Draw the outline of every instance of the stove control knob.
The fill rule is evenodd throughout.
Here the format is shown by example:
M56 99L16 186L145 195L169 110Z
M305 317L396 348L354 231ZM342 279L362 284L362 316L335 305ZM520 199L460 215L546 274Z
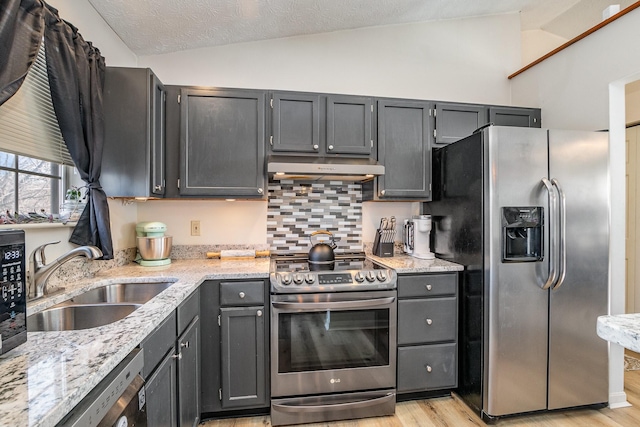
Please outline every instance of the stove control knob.
M361 283L365 280L365 278L361 272L357 272L354 277L356 281L356 282Z
M374 282L376 279L374 274L373 271L368 271L366 275L366 278L368 282Z
M302 274L296 273L293 278L293 282L297 285L301 285L304 281L304 278Z
M305 278L306 283L311 284L313 284L315 281L315 276L312 274L307 274Z
M380 271L377 273L377 277L378 281L379 281L383 282L387 280L387 276L385 272L384 271Z
M292 280L291 275L287 273L283 273L281 276L281 280L282 284L286 286L291 284Z

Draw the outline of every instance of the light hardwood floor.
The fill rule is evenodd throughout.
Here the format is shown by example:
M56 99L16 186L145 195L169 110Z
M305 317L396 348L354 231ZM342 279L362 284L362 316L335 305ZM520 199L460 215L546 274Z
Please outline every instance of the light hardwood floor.
M324 423L308 424L315 427L325 426L329 427L427 427L431 426L444 427L485 426L484 422L461 401L455 396L397 403L395 416L370 418L366 419ZM503 427L557 427L596 427L600 426L617 427L625 427L640 426L640 371L626 371L625 376L625 388L627 399L633 406L625 408L613 409L606 408L598 410L586 409L567 411L559 411L534 415L503 419L492 425ZM201 425L207 427L254 427L271 425L269 416L206 421Z

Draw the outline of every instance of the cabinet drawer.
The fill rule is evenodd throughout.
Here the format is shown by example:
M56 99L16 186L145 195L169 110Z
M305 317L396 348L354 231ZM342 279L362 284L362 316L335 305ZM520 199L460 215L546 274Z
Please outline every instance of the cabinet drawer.
M264 303L265 283L262 281L253 281L249 282L220 282L220 301L221 305L243 306L256 305L261 305Z
M176 338L176 316L175 311L170 314L168 318L145 339L142 344L144 355L144 360L143 375L146 380L151 373L169 350L174 347Z
M398 344L413 344L446 341L453 341L456 339L457 321L457 300L454 296L449 298L402 300L398 301Z
M457 291L457 273L452 273L448 274L437 274L410 276L398 276L398 298L409 297L424 297L450 295L456 295Z
M455 342L454 343L440 344L418 346L402 347L398 349L398 363L397 392L412 392L453 388L457 387L457 350Z
M181 304L177 308L177 334L178 336L182 334L192 321L194 317L198 315L200 311L200 306L199 289L197 289Z

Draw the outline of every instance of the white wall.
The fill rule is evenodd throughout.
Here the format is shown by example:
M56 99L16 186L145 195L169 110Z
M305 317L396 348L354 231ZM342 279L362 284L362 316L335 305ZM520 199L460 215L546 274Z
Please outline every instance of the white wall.
M610 314L624 313L625 280L625 138L624 85L640 77L640 44L632 42L640 37L640 10L636 9L619 19L516 77L512 80L513 102L536 105L542 107L542 119L545 127L593 130L610 129L611 234L610 263ZM616 345L610 345L610 402L614 404L624 401L622 358L622 348Z
M222 46L139 58L139 65L152 68L165 84L198 85L328 92L410 98L447 100L499 104L510 104L510 87L505 77L520 67L520 24L518 14L469 19L377 27Z
M561 37L543 30L539 29L535 30L521 31L522 57L522 66L525 66L545 55L568 41L567 39Z

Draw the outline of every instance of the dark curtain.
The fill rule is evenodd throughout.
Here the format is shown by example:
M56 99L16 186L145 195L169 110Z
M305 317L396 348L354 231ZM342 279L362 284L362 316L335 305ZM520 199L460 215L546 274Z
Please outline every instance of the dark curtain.
M0 0L0 106L12 96L13 96L22 84L29 69L36 59L44 27L42 4L36 0L25 1L15 0Z
M105 62L98 49L85 41L74 26L60 19L57 10L38 0L1 0L0 19L0 57L3 61L11 55L11 62L24 62L21 68L17 66L5 67L12 72L5 77L4 69L0 64L0 94L14 90L7 97L12 96L21 84L28 69L35 59L44 28L45 49L47 68L53 106L63 138L78 170L88 189L88 203L81 215L69 241L79 245L95 245L103 251L103 259L113 259L109 212L106 195L99 184L103 149L103 102L102 95L104 84ZM32 44L16 42L21 38L31 40ZM0 105L5 101L0 98Z

